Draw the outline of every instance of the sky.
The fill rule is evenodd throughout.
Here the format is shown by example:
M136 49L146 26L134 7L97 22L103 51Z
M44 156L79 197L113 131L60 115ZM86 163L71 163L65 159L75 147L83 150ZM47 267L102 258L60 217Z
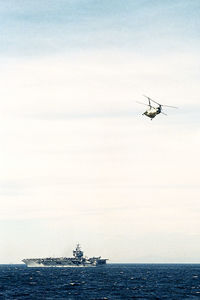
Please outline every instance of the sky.
M0 254L0 263L20 263L23 258L57 256L70 256L78 241L87 256L102 256L111 262L150 263L200 263L200 159L200 117L200 90L199 86L200 72L200 0L108 0L28 0L0 1L0 232L1 241ZM177 106L179 109L165 108L166 115L159 115L152 121L141 114L147 109L135 101L146 102L144 94L163 104Z

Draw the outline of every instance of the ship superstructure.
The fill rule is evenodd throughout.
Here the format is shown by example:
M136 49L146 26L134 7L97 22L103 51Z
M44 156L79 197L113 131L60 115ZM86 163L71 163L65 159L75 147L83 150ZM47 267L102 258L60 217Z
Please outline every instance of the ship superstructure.
M107 259L102 259L101 256L88 258L85 256L84 258L84 254L79 244L77 244L76 248L73 252L73 257L69 258L68 257L64 257L52 258L53 257L45 258L37 258L25 259L21 260L26 264L27 267L88 267L101 266L106 264Z

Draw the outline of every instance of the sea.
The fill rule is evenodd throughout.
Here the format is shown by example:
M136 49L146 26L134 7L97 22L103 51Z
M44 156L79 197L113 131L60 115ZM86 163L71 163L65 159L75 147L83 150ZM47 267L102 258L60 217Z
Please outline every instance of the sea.
M108 264L107 266L82 268L29 268L24 265L0 265L0 299L9 299L26 300L36 299L40 300L51 299L63 299L76 300L81 299L85 300L130 299L171 299L200 299L200 264Z

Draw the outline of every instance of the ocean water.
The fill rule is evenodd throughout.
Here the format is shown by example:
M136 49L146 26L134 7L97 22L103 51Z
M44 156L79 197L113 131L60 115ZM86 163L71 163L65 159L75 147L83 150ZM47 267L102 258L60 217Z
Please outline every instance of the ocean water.
M25 299L29 300L34 299L65 299L74 300L82 299L86 300L127 299L171 299L200 299L200 264L108 264L108 266L92 268L28 268L24 265L0 265L0 299Z

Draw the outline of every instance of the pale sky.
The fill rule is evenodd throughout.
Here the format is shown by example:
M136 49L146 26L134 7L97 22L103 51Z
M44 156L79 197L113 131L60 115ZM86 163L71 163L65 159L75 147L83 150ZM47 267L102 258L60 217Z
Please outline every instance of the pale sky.
M87 256L103 256L113 262L200 262L200 113L200 0L58 0L0 1L0 194L0 263L20 263L22 258L72 255L73 248L79 241ZM142 115L146 107L136 103L136 101L146 102L143 93L164 104L178 106L177 110L168 108L163 111L169 116L159 115L152 121Z

